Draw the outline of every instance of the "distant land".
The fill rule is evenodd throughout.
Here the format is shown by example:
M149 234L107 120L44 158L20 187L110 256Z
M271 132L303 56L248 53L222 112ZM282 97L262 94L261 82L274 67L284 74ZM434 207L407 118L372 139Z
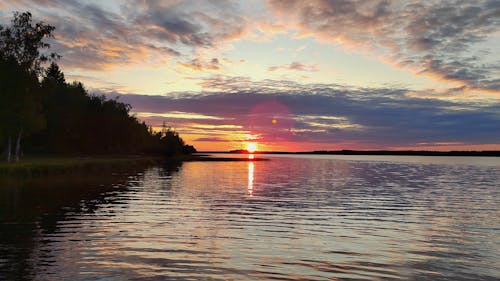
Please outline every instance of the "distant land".
M337 150L333 151L321 150L316 151L296 152L270 151L257 151L252 154L306 154L327 155L379 155L412 156L477 156L500 157L500 151L428 151L406 150ZM251 154L251 153L246 150L232 150L228 152L204 152L207 153L232 153Z

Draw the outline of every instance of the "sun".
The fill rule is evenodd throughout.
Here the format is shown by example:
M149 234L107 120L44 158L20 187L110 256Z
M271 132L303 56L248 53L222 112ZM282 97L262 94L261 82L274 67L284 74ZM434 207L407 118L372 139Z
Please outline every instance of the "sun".
M247 151L251 153L255 152L257 149L257 144L255 143L248 143L246 146Z

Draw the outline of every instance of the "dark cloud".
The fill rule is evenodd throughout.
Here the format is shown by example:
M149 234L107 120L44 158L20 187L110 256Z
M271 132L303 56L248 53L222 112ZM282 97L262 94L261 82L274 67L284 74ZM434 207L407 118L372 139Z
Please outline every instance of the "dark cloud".
M186 62L178 62L178 65L194 70L200 71L205 70L219 70L221 67L221 65L218 58L214 58L209 61L204 61L204 60L200 58L196 58Z
M494 50L481 48L481 43L500 30L500 1L464 1L460 0L440 1L361 1L327 0L305 1L294 0L288 1L272 0L268 2L274 11L287 17L295 15L300 26L304 29L328 40L344 42L347 48L360 46L372 49L382 49L393 60L402 66L416 68L422 73L431 74L443 79L458 81L471 87L499 91L500 87L498 76L500 69L500 62L497 57L491 55Z
M220 1L210 1L206 2L194 1L128 1L118 2L118 6L112 9L105 5L95 5L85 1L69 0L35 1L20 0L10 2L11 7L21 10L29 9L33 13L36 20L43 20L56 26L56 40L52 41L54 49L63 56L62 64L74 68L97 70L103 70L107 68L135 62L160 63L173 56L181 56L183 51L189 53L190 49L212 47L223 41L237 36L243 32L247 23L237 5Z
M276 15L283 15L285 22L281 25L294 29L294 20L306 35L312 34L325 40L344 45L348 48L367 49L392 61L401 66L442 79L457 81L473 89L500 91L500 63L492 42L484 43L500 32L500 1L459 0L437 1L411 1L313 0L309 1L291 0L268 0L269 6ZM5 1L11 7L31 10L36 18L45 20L57 27L54 48L64 56L62 63L72 67L95 70L133 62L161 63L173 56L188 55L193 49L213 47L227 40L241 38L252 24L263 19L268 22L275 22L272 14L250 14L249 5L242 7L235 1L162 1L158 0L144 1L122 1L112 10L107 4L97 5L84 1L71 0ZM298 62L287 65L270 66L271 71L283 68L300 71L316 71L316 67ZM191 58L184 58L185 63L189 65ZM0 11L3 19L6 12ZM191 61L191 65L196 66L196 61Z
M246 25L246 20L237 4L224 1L156 1L129 1L123 7L123 11L127 14L127 18L132 21L134 25L144 26L143 30L146 34L148 38L155 38L164 42L164 40L193 47L209 47L215 45L221 41L241 33Z
M408 97L408 90L379 88L373 89L340 87L336 85L308 85L292 89L287 81L283 86L287 91L277 90L279 82L274 80L275 89L257 89L236 91L232 88L227 92L219 92L172 97L162 96L122 95L121 100L131 104L135 111L158 112L180 111L206 115L212 115L216 113L220 120L196 120L200 123L209 124L244 125L237 130L259 135L263 141L279 141L337 143L362 143L370 147L408 146L420 143L434 143L457 142L469 144L496 143L500 140L500 104L485 106L472 103L461 103L441 100ZM189 121L177 120L182 123L175 125L180 128ZM200 129L210 135L211 129ZM214 127L218 134L222 132Z

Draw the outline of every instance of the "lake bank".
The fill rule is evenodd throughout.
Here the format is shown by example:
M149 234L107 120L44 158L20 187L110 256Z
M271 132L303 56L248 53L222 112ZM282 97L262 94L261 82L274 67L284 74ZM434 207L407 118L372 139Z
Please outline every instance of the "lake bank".
M500 157L500 151L487 150L481 151L437 151L415 150L338 150L334 151L324 150L320 150L316 151L289 152L285 151L259 151L254 153L257 154L295 155L354 155L365 156L369 155L376 156L456 156L479 157ZM232 150L234 151L210 152L200 152L203 153L232 154L247 154L246 150Z
M145 166L174 163L179 162L208 161L262 161L268 159L262 158L257 158L253 159L247 158L211 157L208 155L183 155L171 157L145 156L143 155L124 155L120 156L28 156L18 162L0 162L0 175L42 175L71 173L76 171L95 172L105 172L111 169L116 169Z

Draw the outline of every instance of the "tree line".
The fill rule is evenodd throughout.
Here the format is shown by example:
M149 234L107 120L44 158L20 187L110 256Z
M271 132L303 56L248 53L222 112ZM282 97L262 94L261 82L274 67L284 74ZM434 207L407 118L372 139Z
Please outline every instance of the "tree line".
M53 36L55 27L41 22L33 23L31 12L15 12L10 26L0 26L0 146L7 161L19 160L23 152L32 153L105 154L127 154L136 153L159 154L170 156L181 154L189 154L196 151L193 146L186 145L179 134L164 124L161 131L155 133L152 128L130 114L131 106L114 99L89 94L80 82L67 82L63 73L55 61L61 57L55 53L50 53L50 44L45 40ZM48 68L43 66L49 64Z

